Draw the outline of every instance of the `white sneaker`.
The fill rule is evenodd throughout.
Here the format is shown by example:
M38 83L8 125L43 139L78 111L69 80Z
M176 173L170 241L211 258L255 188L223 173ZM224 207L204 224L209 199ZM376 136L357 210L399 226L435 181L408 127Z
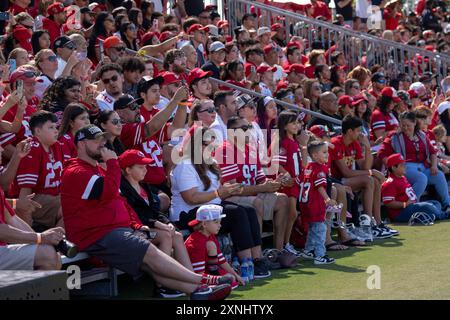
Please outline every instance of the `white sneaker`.
M288 243L284 246L284 250L285 250L290 253L298 257L300 256L300 252L296 250L292 244Z

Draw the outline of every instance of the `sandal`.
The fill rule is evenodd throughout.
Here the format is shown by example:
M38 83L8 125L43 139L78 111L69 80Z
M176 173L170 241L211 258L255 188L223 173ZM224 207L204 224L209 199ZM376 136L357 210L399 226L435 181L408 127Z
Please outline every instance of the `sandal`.
M325 245L327 251L342 251L350 249L346 246L342 244L340 244L336 242L332 242L330 243Z
M366 243L362 241L360 241L356 238L355 238L348 240L340 243L347 246L354 246L352 247L359 246L366 246Z

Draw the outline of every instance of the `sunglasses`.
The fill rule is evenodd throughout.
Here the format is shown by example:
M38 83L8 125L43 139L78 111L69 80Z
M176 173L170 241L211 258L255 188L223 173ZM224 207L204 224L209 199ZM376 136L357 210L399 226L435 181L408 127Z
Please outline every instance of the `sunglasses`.
M112 124L118 126L116 125L123 124L123 121L120 119L112 119L111 122Z
M118 80L119 77L116 75L114 76L113 76L109 79L105 78L107 79L102 79L102 82L106 85L110 83L110 82L114 82Z
M381 79L377 81L377 83L384 84L386 83L386 80L385 79Z
M33 71L27 71L23 73L22 72L22 76L26 77L27 78L33 78L39 76L39 74Z
M51 62L53 62L57 61L57 57L56 55L52 55L42 60L47 60Z
M215 113L216 111L214 107L209 107L209 108L201 110L198 111L198 113L208 112L209 113Z
M110 47L118 51L119 52L125 51L127 49L124 47Z

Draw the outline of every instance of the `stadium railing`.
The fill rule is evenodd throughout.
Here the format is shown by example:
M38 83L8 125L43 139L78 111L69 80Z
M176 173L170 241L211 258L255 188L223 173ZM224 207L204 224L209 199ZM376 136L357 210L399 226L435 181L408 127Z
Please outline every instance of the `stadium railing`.
M286 30L287 41L292 36L299 36L307 40L310 45L315 41L320 41L324 47L330 48L334 41L337 45L337 50L344 52L351 69L361 64L361 57L367 56L365 65L369 68L375 64L379 64L384 67L387 76L392 78L401 73L407 73L411 77L415 74L419 74L419 69L423 71L434 66L438 77L439 81L446 77L450 69L450 55L432 52L424 49L387 40L361 32L352 30L323 21L307 17L303 15L273 6L254 1L240 0L228 0L228 5L224 9L230 25L230 31L239 26L243 15L250 12L252 5L257 12L261 12L260 26L270 26L276 22L281 23ZM381 29L375 26L368 29Z

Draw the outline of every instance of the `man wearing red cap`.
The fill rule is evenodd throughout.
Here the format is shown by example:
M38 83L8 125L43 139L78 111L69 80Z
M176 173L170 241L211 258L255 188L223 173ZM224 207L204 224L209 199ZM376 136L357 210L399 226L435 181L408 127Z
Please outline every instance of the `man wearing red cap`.
M161 96L159 101L156 107L159 111L160 110L166 106L172 98L182 83L182 79L177 75L175 73L166 71L167 72L160 73L160 76L162 76L164 80L161 85L160 88L160 94Z
M449 216L444 212L442 212L440 201L431 200L424 202L417 202L419 201L413 189L407 179L405 175L406 172L405 161L401 154L396 153L391 155L387 158L386 165L389 171L389 177L382 185L381 193L383 203L388 209L389 220L396 222L408 222L411 218L412 215L418 212L424 212L424 213L434 217L434 219L445 219Z
M262 95L272 97L275 90L274 74L277 70L277 68L275 67L270 67L266 65L262 65L264 66L260 66L257 68L257 72L260 76L260 80L259 85Z
M199 24L195 24L190 27L189 28L187 32L188 35L192 36L191 41L191 43L194 47L196 49L198 62L197 67L201 67L205 62L205 47L207 40L206 34L209 30L209 28L207 27L203 27L203 26Z
M274 81L277 83L284 78L284 75L283 70L280 65L280 56L279 51L281 51L277 45L273 44L269 44L263 48L264 52L265 61L270 67L274 67L277 69L274 74Z
M125 54L125 50L126 46L120 38L116 36L113 36L106 38L103 43L104 53L111 61L111 62L116 63L118 59L124 56Z
M308 60L304 61L303 62L302 55L302 47L300 43L298 42L289 42L287 46L286 52L287 60L283 65L283 69L289 69L290 64L302 64L306 62Z
M210 71L206 72L199 68L194 68L189 74L187 82L188 85L193 97L201 100L206 99L210 99L212 92L212 86L208 78L213 74Z
M66 20L66 15L64 9L64 5L60 2L55 2L48 7L47 12L48 18L43 17L43 29L47 30L50 36L50 40L53 45L55 39L63 35L62 27Z

